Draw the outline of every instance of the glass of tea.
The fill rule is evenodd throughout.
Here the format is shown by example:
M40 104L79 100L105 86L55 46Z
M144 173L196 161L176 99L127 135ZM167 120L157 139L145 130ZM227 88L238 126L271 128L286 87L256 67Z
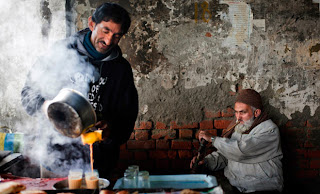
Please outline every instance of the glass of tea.
M74 169L69 171L68 180L69 189L80 189L82 184L83 171L80 169Z
M92 170L94 171L89 171L85 173L86 188L89 189L98 189L99 187L99 174L97 170Z

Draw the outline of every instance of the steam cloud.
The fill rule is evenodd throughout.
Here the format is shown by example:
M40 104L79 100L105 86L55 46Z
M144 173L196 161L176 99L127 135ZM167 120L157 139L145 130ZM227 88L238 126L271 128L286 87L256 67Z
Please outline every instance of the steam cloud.
M71 138L63 136L53 129L53 125L45 118L39 114L37 119L26 114L20 102L21 98L20 92L26 80L27 74L34 64L41 66L40 71L34 72L31 77L32 80L40 80L33 85L39 88L46 99L52 100L62 88L71 88L79 91L86 96L88 91L88 83L97 77L97 72L94 67L77 57L77 53L73 50L67 49L61 45L48 45L53 42L49 32L49 37L43 37L41 33L41 27L42 23L40 11L40 0L14 0L6 1L0 0L0 26L2 30L0 41L0 66L1 64L0 73L0 102L3 106L0 110L0 115L7 115L10 119L0 119L1 126L8 126L16 131L21 132L25 134L25 143L23 155L28 158L33 162L37 163L44 158L51 158L53 162L56 159L66 157L58 152L53 152L58 155L48 155L43 145L48 142L60 144L71 143L79 143L80 138ZM58 22L60 17L65 19L65 12L52 13ZM83 162L74 161L71 167L78 168L83 168ZM70 153L76 156L83 152L77 149ZM58 31L62 29L49 29L52 31ZM65 37L53 37L59 39L61 39ZM54 35L62 33L53 32ZM42 55L44 58L37 58ZM86 163L89 161L82 161Z

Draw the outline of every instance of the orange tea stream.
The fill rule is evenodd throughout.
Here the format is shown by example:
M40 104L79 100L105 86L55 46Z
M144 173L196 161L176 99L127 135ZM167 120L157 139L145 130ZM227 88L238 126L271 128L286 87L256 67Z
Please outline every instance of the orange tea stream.
M91 170L93 174L93 144L89 144L90 146L90 158Z
M102 130L97 130L95 131L81 134L81 139L83 144L88 144L90 147L90 157L91 169L93 173L93 143L95 143L97 141L101 141L102 139Z

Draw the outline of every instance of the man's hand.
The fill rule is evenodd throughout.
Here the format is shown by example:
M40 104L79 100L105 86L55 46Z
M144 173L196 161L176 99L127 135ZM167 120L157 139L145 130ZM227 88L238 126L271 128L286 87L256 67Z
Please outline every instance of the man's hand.
M215 136L207 131L201 130L198 135L198 138L200 142L202 138L209 142L212 142L211 137Z
M192 169L193 166L196 161L197 156L194 156L190 163L190 168ZM202 161L200 161L199 160L198 165L202 165L204 163L203 159Z
M102 121L98 121L95 125L95 126L99 131L99 129L103 131L102 134L102 139L105 139L109 137L111 132L110 128L108 126L106 121L104 120L100 120Z

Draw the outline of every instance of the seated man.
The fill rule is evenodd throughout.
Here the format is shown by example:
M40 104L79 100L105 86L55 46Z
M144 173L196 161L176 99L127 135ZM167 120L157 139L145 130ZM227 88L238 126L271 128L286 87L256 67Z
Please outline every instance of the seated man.
M283 184L282 165L281 160L283 156L280 144L280 136L278 127L269 119L263 108L261 97L257 92L251 89L246 89L239 92L234 107L236 120L240 123L223 134L223 137L215 137L211 134L205 131L199 131L199 140L204 139L212 144L218 150L208 155L201 161L198 164L208 171L215 171L224 168L224 174L228 179L231 185L237 188L240 192L247 193L259 191L266 191L271 193L281 192L283 188ZM190 164L191 168L196 159L194 157Z

